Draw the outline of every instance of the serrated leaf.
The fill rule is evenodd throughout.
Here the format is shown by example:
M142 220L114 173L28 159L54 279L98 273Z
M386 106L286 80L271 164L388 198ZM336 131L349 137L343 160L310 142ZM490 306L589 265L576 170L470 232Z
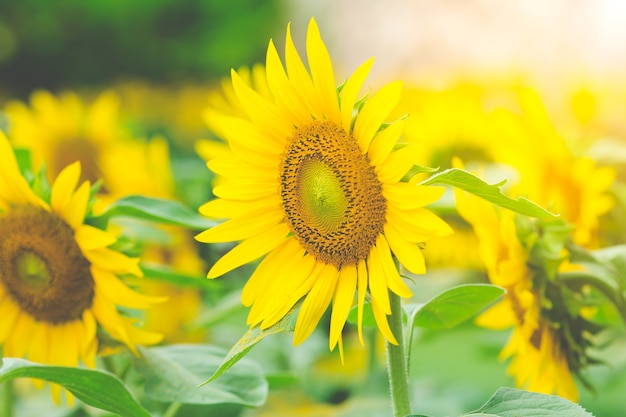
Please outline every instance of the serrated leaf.
M542 394L509 388L499 388L493 396L479 409L468 414L463 415L463 417L482 417L486 416L509 417L593 417L593 415L578 405L558 396Z
M77 398L88 405L126 417L150 417L149 413L134 399L121 380L116 376L100 370L80 368L41 365L23 359L11 358L4 358L0 370L0 382L20 377L36 378L59 384L68 390Z
M159 223L180 226L196 230L204 230L219 224L216 222L206 218L177 201L134 195L121 198L113 203L99 216L92 219L96 222L106 221L113 217L131 217Z
M497 301L504 295L505 291L503 288L487 284L466 284L449 289L438 295L425 304L416 307L414 311L410 312L411 321L414 326L432 329L450 329L470 319L483 310Z
M376 322L373 313L371 303L365 302L363 308L363 326L370 327L376 327ZM358 324L358 306L353 306L350 311L347 320L350 323L356 325Z
M290 332L294 330L297 317L302 301L300 301L279 321L274 325L266 329L261 329L258 325L247 331L242 337L230 350L217 370L202 385L212 382L229 369L245 356L248 352L251 349L263 339L269 335L284 332Z
M489 184L478 177L466 171L456 168L452 168L433 175L421 183L423 185L449 185L461 189L497 205L523 215L543 219L549 219L558 217L544 208L529 200L523 197L512 198L504 194L499 187L504 183L494 184Z
M145 393L152 400L163 402L177 402L185 404L219 404L223 403L238 404L249 406L258 406L264 403L268 392L268 385L259 366L250 360L241 361L226 373L219 380L207 385L199 386L207 377L216 371L223 359L226 351L215 346L195 344L190 346L181 344L147 349L141 349L142 357L136 359L137 369L145 378Z

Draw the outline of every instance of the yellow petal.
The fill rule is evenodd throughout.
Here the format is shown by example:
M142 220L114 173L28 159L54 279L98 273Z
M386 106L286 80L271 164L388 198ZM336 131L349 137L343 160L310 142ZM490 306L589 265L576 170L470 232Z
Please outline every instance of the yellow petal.
M367 291L368 281L368 275L365 260L360 260L357 266L357 311L358 315L357 324L359 338L361 345L364 345L362 330L363 314L364 304Z
M273 103L266 99L246 85L246 84L233 69L231 72L234 90L238 98L249 117L256 124L261 127L267 139L272 141L279 146L284 146L286 139L290 137L293 131L293 127L287 123L287 119L281 110Z
M393 259L385 237L382 234L378 236L376 243L376 247L378 250L379 260L386 279L386 284L388 288L400 297L408 298L413 295L411 291L401 277L397 269Z
M332 351L340 338L351 307L353 303L357 282L357 267L354 265L348 265L341 268L334 293L330 326L329 339L329 346Z
M294 334L294 345L296 346L302 343L305 339L309 337L317 325L323 314L326 310L331 300L338 276L338 271L336 267L330 264L326 264L319 275L313 287L305 299L298 314Z
M71 197L65 207L64 211L60 214L74 230L83 224L90 195L90 183L87 181L82 183Z
M263 233L243 241L236 246L218 260L209 271L207 277L210 278L216 278L236 268L259 258L275 248L288 238L290 231L286 224L280 223Z
M84 310L81 323L83 335L83 343L80 349L82 362L88 367L95 368L95 357L98 345L97 343L96 332L97 328L96 321L94 314L91 310Z
M28 359L34 362L45 364L55 364L50 359L50 354L52 343L50 335L51 331L54 331L55 326L42 322L38 322L34 324L28 350Z
M56 213L64 213L71 199L80 177L81 171L80 161L76 161L63 169L57 177L52 186L51 193L51 206Z
M390 314L391 310L387 285L386 283L385 272L382 268L382 263L380 259L379 247L374 246L370 251L367 261L369 290L372 300L375 300L385 314Z
M377 176L382 183L396 183L402 179L417 162L423 152L420 146L414 145L409 145L391 153L383 163L376 167Z
M14 205L24 205L31 204L40 207L46 207L46 204L37 197L30 188L27 182L21 174L12 148L10 144L0 129L0 204L9 202Z
M119 274L131 274L137 276L143 276L143 273L139 267L139 258L131 258L119 252L105 248L101 248L96 250L86 251L84 253L85 257L95 266L104 270Z
M278 193L278 185L277 181L259 180L252 178L246 178L248 179L228 180L223 181L214 187L213 192L215 196L225 199L238 200L248 200L261 199Z
M154 303L167 301L167 297L154 297L141 294L131 289L127 286L114 274L108 271L92 266L90 270L98 291L116 304L120 306L137 309L146 309L152 307Z
M308 61L314 86L324 110L323 111L325 118L336 123L340 122L339 108L333 68L331 59L321 37L316 21L313 17L309 23L306 42L306 46Z
M421 250L418 246L403 239L393 226L388 223L384 227L384 233L391 249L402 265L409 271L415 274L422 274L426 272L425 262Z
M225 242L242 240L256 235L262 233L271 228L283 220L285 214L280 210L264 210L252 212L240 217L234 218L196 235L196 240L207 243Z
M387 158L394 148L405 126L406 121L403 119L395 122L387 127L375 136L368 150L368 156L372 165L376 167L382 164Z
M7 340L13 331L18 314L20 308L14 304L11 299L4 299L0 301L0 317L3 317L0 321L0 345L4 345Z
M117 238L108 232L85 224L75 229L75 238L81 250L86 251L102 248L112 245L117 241Z
M402 86L402 82L392 82L383 87L373 95L364 105L357 117L354 129L354 137L356 138L363 153L367 152L372 140L390 113L399 102Z
M273 42L271 39L267 50L266 65L267 81L271 91L277 102L281 104L291 116L294 125L300 125L310 121L311 119L307 112L302 110L306 109L306 104L302 102L301 98L294 89L284 69L281 61Z
M291 26L289 22L287 29L285 52L285 58L288 76L296 92L300 95L301 101L307 105L307 113L311 115L316 119L322 119L322 107L319 101L310 76L305 67L295 47L291 34Z
M25 356L28 350L34 326L34 321L31 316L21 311L16 318L14 327L12 331L3 347L3 355L6 357L16 357L20 358Z
M126 326L118 312L113 302L107 298L101 293L97 291L94 296L92 307L92 309L97 321L111 337L127 345L127 346L133 353L138 354L137 350L129 336Z
M387 316L377 303L376 300L372 299L372 309L377 326L387 341L395 345L399 344L398 343L390 328L388 323Z
M265 316L261 325L262 330L272 326L286 315L300 299L310 292L323 268L323 264L317 262L313 256L306 254L302 259L300 263L297 267L292 268L292 271L297 270L297 273L292 273L291 276L293 282L282 279L284 285L274 293L268 293L274 295L270 308L262 312Z
M375 59L371 58L359 66L346 82L341 91L340 97L341 124L346 132L350 132L354 110L354 106L362 86L370 71Z
M408 210L424 206L432 203L440 198L445 191L445 187L431 186L421 186L402 182L402 183L383 184L383 194L385 198L389 203L395 205L398 209Z

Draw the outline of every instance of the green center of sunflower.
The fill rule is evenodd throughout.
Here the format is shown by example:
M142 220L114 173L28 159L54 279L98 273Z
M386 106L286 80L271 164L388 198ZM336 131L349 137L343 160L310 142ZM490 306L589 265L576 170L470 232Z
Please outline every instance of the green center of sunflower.
M382 194L382 187L366 155L361 151L355 138L335 123L324 121L316 121L308 125L297 128L286 149L281 166L281 199L287 222L299 243L319 261L339 267L350 264L356 265L359 261L367 258L385 223L386 202Z
M90 265L75 241L73 229L58 216L43 209L34 207L20 207L0 215L0 283L20 309L37 320L55 324L63 323L81 318L83 311L91 307L94 294L94 283L90 270Z

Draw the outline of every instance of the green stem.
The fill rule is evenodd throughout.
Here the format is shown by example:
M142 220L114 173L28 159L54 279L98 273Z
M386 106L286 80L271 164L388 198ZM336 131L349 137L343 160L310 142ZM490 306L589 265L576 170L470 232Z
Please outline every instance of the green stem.
M0 414L1 417L13 417L13 397L12 380L7 380L0 384L1 389L0 400L1 401Z
M174 417L179 410L182 405L182 403L178 402L174 402L169 405L169 406L165 413L164 413L163 417Z
M395 417L403 417L410 414L409 390L406 358L403 344L404 344L402 321L402 310L400 297L390 292L391 315L389 317L389 323L391 330L398 341L398 345L394 345L386 341L387 358L387 362L393 411Z

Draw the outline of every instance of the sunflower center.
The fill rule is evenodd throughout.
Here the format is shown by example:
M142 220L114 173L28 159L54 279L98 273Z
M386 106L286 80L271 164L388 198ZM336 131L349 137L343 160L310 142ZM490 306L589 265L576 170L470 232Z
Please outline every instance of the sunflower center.
M299 243L319 261L337 266L356 264L367 257L385 223L386 202L382 194L382 187L366 155L362 153L355 138L335 123L324 121L318 121L296 129L286 148L281 165L281 199L287 222Z
M79 319L84 311L92 305L94 293L94 283L90 270L90 263L83 255L74 238L73 229L58 216L43 209L32 207L20 207L0 215L0 283L19 308L37 320L57 324Z

